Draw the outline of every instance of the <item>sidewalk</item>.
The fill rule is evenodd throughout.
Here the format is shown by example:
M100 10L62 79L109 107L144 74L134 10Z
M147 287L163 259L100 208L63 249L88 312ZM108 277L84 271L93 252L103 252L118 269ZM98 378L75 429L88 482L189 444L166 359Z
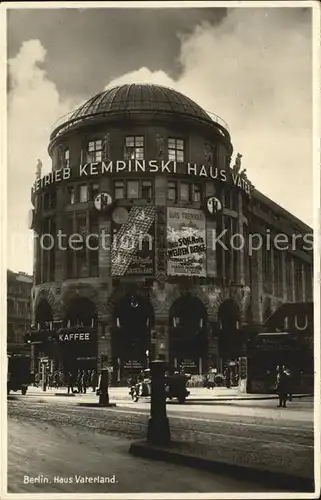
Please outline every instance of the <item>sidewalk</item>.
M229 389L225 387L218 387L214 389L198 388L188 388L190 394L187 401L226 401L241 400L261 400L278 399L277 394L248 394L242 393L235 387ZM29 386L27 395L34 396L40 396L45 397L58 396L65 397L67 394L67 388L61 388L57 389L51 388L44 391L39 387ZM128 387L111 387L109 390L109 395L110 401L131 401ZM96 393L89 389L86 394L75 394L75 397L89 400L97 401ZM313 394L295 394L292 398L313 397ZM70 394L69 397L73 397Z

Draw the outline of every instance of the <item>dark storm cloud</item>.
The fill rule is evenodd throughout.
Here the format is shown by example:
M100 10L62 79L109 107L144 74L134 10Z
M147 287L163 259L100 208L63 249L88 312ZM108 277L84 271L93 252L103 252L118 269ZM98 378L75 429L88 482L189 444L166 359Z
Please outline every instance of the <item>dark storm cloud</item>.
M176 80L181 70L179 55L181 43L179 37L191 34L197 25L205 23L218 24L226 16L226 9L214 8L125 9L33 9L29 10L17 9L8 12L8 57L14 57L23 42L29 39L39 39L48 52L46 70L49 78L54 80L61 95L71 95L88 96L97 92L110 81L125 73L132 71L142 66L147 66L151 71L161 69Z

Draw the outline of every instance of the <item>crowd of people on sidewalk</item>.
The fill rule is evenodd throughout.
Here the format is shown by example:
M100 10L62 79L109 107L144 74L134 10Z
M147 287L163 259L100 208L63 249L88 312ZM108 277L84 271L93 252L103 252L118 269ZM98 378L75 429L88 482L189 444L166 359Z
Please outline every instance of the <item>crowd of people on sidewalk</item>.
M68 393L73 393L86 394L88 388L91 388L94 393L98 385L98 376L96 370L89 370L79 369L77 373L70 371L65 374L63 371L57 370L53 372L45 373L45 381L41 380L41 375L36 372L34 379L34 386L38 388L40 383L44 384L49 389L57 389L66 387Z

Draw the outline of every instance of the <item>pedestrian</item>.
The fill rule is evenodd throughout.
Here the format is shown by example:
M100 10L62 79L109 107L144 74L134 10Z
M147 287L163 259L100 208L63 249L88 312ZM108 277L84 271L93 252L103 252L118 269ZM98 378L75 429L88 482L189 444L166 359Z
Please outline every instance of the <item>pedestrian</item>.
M81 378L82 388L83 393L86 394L87 387L88 383L88 377L89 371L88 374L86 370L83 370Z
M35 387L39 387L40 377L38 371L35 375L35 384L34 382Z
M98 381L97 373L95 369L93 369L91 373L90 384L91 382L92 392L95 392L96 390L97 385Z
M70 392L70 390L72 394L73 392L73 375L71 371L70 372L69 371L67 375L67 379L68 395Z
M285 373L287 377L288 393L289 401L292 401L293 383L293 379L291 370L288 367L284 366L283 368Z
M279 402L278 407L286 407L286 403L288 391L288 377L285 372L283 368L278 368L278 370L276 382L276 391L277 393L279 398Z
M79 370L77 376L77 384L78 392L79 394L83 392L82 389L83 385L82 382L83 374L83 370Z
M231 375L229 367L227 366L224 373L225 376L226 386L228 388L232 387L231 386Z

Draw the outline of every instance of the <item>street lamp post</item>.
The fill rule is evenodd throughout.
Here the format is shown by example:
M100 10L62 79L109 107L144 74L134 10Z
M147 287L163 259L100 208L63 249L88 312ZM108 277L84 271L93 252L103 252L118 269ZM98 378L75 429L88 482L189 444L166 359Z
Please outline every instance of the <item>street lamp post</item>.
M151 402L150 417L148 423L147 439L148 443L158 445L164 445L169 444L171 440L170 433L169 421L167 416L166 407L165 380L165 362L161 360L155 360L150 363L151 371Z

